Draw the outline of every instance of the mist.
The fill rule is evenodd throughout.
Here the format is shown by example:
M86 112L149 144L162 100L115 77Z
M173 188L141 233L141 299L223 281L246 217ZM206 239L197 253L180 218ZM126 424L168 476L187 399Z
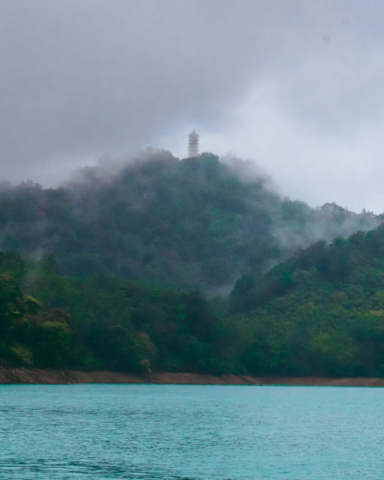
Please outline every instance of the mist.
M47 186L68 177L75 168L95 164L103 155L126 156L150 145L172 151L178 158L186 156L187 135L193 127L200 133L202 150L224 155L229 151L254 161L271 175L281 190L314 206L333 201L353 210L365 209L382 212L384 203L380 179L384 172L381 157L383 149L383 33L381 24L384 8L380 1L316 1L268 2L253 0L192 0L188 2L169 0L114 1L92 0L53 2L46 0L1 0L0 53L3 67L0 82L0 138L1 180L21 181L30 178Z

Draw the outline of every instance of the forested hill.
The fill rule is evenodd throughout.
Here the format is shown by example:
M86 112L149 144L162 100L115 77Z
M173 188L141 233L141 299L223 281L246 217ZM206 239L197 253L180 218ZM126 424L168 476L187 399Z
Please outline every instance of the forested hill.
M230 310L232 315L238 315L237 322L243 325L252 339L242 357L243 364L251 371L286 374L317 374L337 376L359 375L384 376L384 225L375 230L356 233L347 239L337 238L329 245L321 241L304 250L285 262L277 265L264 275L245 275L237 283L230 297Z
M346 239L337 238L329 246L320 241L285 262L275 266L265 274L245 275L237 283L228 301L217 297L207 302L199 292L186 293L157 289L140 282L126 282L117 277L101 273L83 278L63 276L58 272L53 259L38 261L25 261L15 252L0 255L0 365L13 366L94 369L107 369L130 372L164 371L274 375L384 376L384 226L372 231L359 232Z
M28 181L14 188L3 184L0 193L0 249L5 251L16 250L25 256L36 257L54 255L60 271L64 274L79 276L107 271L127 280L142 280L165 287L171 286L181 290L198 288L206 293L230 286L242 274L249 271L263 272L278 261L288 257L300 247L305 247L320 239L331 240L338 235L347 236L355 231L375 228L383 219L370 213L355 214L333 204L328 204L318 209L312 209L303 202L284 199L269 187L270 183L262 175L250 177L247 173L247 164L238 160L232 166L219 161L218 156L207 154L180 161L167 152L155 151L117 168L115 163L83 169L68 186L56 189L45 189Z

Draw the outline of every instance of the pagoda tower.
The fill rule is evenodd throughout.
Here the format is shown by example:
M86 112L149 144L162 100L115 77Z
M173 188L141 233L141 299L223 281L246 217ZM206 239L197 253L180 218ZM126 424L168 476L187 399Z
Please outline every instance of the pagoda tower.
M193 129L193 132L189 134L188 151L188 156L191 157L195 157L199 155L198 146L199 148L198 142L199 144L199 135Z

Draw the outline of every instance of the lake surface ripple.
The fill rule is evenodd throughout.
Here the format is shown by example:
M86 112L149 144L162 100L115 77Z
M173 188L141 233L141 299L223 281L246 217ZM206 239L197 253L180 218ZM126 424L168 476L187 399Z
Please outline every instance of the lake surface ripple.
M170 385L2 385L0 389L0 480L113 479L163 479L167 480L206 479L384 479L384 389L327 387L190 386Z

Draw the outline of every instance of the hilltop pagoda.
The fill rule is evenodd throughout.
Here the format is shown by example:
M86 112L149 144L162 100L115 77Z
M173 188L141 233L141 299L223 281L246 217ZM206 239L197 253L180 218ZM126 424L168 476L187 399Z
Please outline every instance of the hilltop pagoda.
M193 132L189 134L188 151L188 156L191 157L195 157L199 155L199 144L198 146L199 140L199 135L193 129Z

